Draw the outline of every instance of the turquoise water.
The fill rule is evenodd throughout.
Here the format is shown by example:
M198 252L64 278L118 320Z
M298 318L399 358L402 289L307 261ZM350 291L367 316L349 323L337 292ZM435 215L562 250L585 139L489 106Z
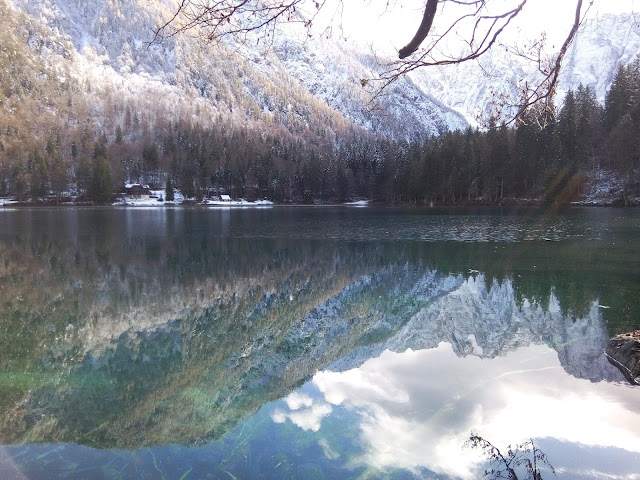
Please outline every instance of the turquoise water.
M638 393L601 355L609 336L640 327L640 214L634 210L578 209L563 211L471 209L279 208L255 209L25 209L0 211L0 305L0 478L477 478L485 462L480 452L462 446L473 431L503 448L531 439L544 451L560 478L623 478L636 470L640 449Z

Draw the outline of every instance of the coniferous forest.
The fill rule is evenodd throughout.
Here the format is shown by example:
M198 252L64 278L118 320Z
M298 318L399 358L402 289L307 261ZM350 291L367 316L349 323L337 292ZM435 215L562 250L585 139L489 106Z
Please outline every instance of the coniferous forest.
M328 140L321 132L306 138L275 127L268 131L252 128L249 123L238 127L220 117L213 125L157 119L152 124L140 103L114 102L111 106L111 119L108 129L99 129L64 114L47 120L46 135L35 136L42 141L22 141L30 127L4 118L0 135L0 195L21 201L57 203L70 200L108 204L127 182L143 182L157 189L177 189L196 202L207 196L225 193L235 198L268 199L278 203L327 203L363 199L389 204L445 205L531 203L567 203L578 198L601 172L614 173L625 183L618 203L623 205L640 192L639 170L640 166L640 62L636 61L628 66L619 68L603 105L588 86L567 92L552 122L541 129L537 122L535 105L510 125L491 122L488 127L406 140L384 139L350 128ZM78 90L68 84L36 86L24 81L19 88L51 88L50 96L64 99L57 111L87 109ZM8 98L21 94L4 85L4 95Z

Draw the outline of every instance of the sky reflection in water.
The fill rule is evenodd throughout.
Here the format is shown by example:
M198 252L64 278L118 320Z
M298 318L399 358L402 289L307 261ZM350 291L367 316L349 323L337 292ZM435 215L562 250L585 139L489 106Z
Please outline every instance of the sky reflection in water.
M271 417L277 423L291 421L302 429L322 432L322 420L338 406L357 412L360 419L360 438L365 449L360 457L351 461L380 469L399 468L419 471L424 468L436 472L466 478L476 478L483 459L479 452L461 448L471 432L476 432L500 447L533 439L548 456L561 478L585 475L589 478L605 478L612 474L612 465L602 457L585 455L586 447L608 447L627 450L626 454L620 456L616 469L626 478L634 478L640 457L640 409L637 390L628 385L602 382L596 384L568 375L560 364L555 350L543 345L525 347L492 359L469 356L462 358L456 356L450 344L442 343L435 349L396 353L386 350L380 357L366 361L361 367L344 372L321 371L314 376L312 383L317 389L318 396L295 392L274 408ZM574 465L569 456L581 457L581 465Z
M27 209L0 215L0 252L4 261L0 347L0 443L12 444L0 448L0 479L213 478L476 478L483 459L479 452L462 448L472 430L501 447L533 438L563 478L640 478L639 390L628 386L601 354L610 335L638 327L640 276L637 212L607 210L573 210L567 215L496 210L278 209L251 211L66 209L62 211Z

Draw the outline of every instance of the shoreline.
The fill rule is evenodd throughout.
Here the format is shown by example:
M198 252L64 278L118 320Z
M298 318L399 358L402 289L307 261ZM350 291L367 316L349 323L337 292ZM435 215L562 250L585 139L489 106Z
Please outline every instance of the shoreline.
M184 201L180 202L142 202L130 201L125 203L121 202L99 204L91 202L48 202L44 201L36 202L24 201L0 200L0 208L99 208L176 208L237 209L287 207L340 207L363 208L377 207L382 208L411 208L420 209L457 208L631 208L640 207L640 203L634 202L626 203L622 200L580 201L558 204L537 201L512 199L501 203L471 202L457 203L422 204L410 203L391 203L368 201L361 201L334 203L330 202L316 203L278 203L269 201L251 202L233 202L229 203Z

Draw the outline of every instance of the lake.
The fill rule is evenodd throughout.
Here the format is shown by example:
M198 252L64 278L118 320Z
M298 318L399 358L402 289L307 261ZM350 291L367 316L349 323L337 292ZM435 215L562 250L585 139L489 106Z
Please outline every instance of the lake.
M0 217L0 479L189 479L480 478L488 463L482 451L464 444L473 432L506 453L509 445L524 455L528 440L545 455L560 479L637 478L640 462L640 387L631 387L602 354L611 335L640 328L640 210L614 209L429 209L330 207L214 208L140 208L2 209ZM554 478L544 464L543 478Z

